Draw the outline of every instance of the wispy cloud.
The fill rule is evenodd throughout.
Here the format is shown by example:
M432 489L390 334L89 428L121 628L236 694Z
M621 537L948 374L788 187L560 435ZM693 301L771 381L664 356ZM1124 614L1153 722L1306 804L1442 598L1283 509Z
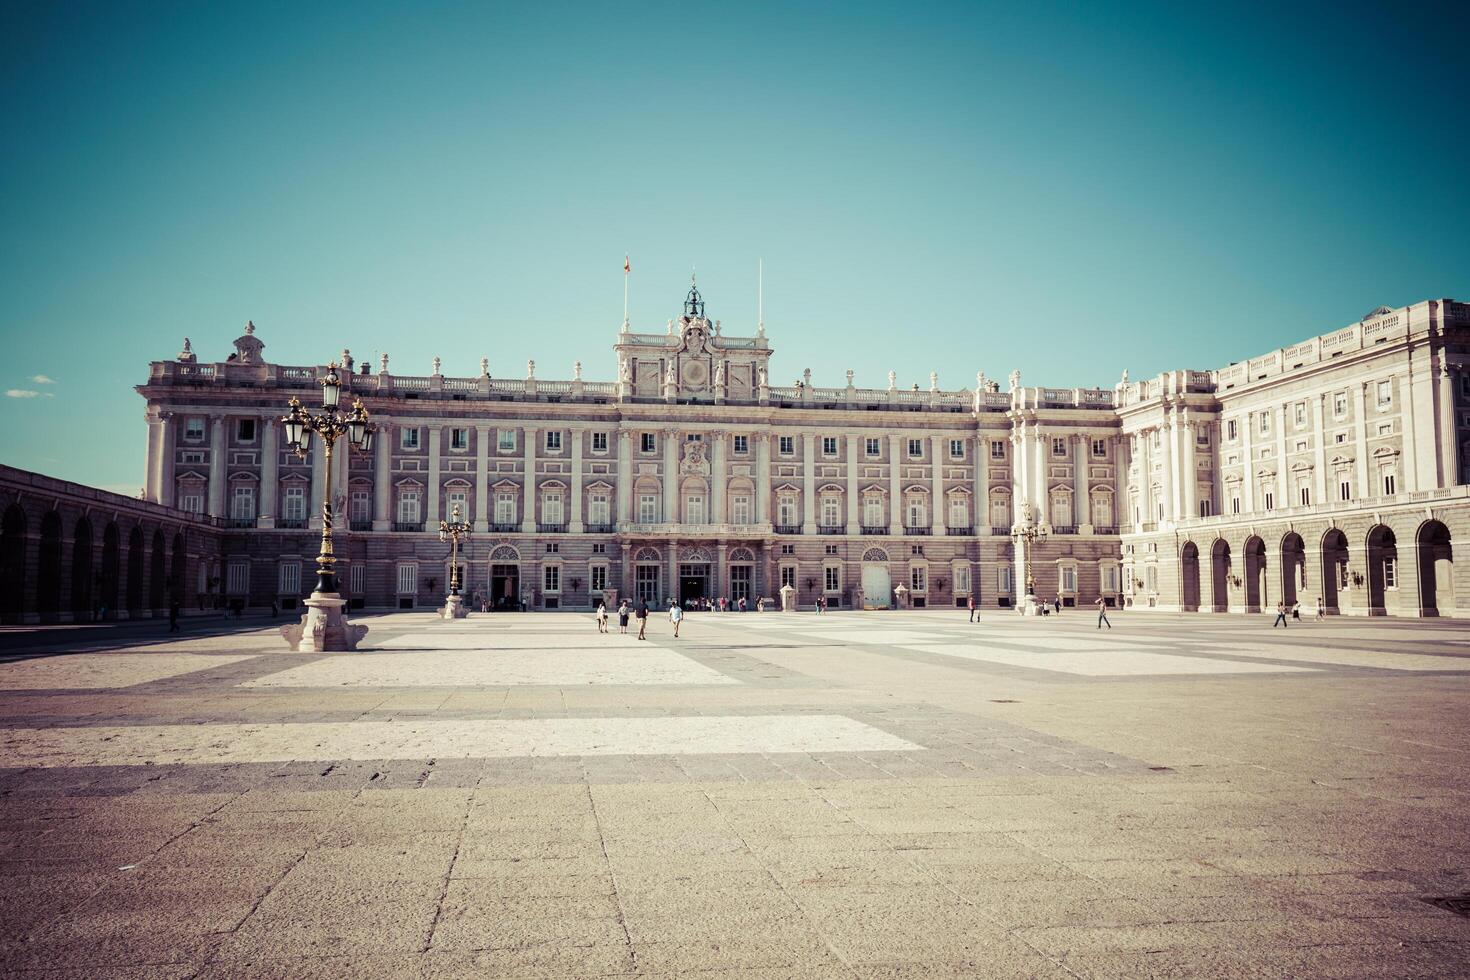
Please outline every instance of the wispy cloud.
M38 374L31 377L29 380L36 384L46 385L51 384L57 384L56 380L45 374Z
M19 389L8 389L5 393L6 397L21 399L26 399L38 397L41 393L35 390Z

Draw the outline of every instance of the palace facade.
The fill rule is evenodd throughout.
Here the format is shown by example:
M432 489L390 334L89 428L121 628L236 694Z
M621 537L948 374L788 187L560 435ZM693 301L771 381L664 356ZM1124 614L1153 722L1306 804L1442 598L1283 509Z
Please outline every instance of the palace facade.
M1453 561L1452 538L1465 539L1470 515L1470 305L1439 299L1372 313L1359 323L1218 371L1179 371L1102 388L1027 387L1013 371L1004 387L980 374L970 389L888 387L816 387L808 370L794 385L771 384L771 349L761 323L752 337L726 334L694 287L665 333L618 332L616 381L556 380L493 377L485 360L477 376L411 375L342 355L345 403L360 397L380 427L371 453L338 453L333 477L340 579L355 608L398 609L441 605L450 568L437 525L456 511L474 527L461 559L465 595L504 607L585 608L605 596L772 598L789 583L805 608L821 597L841 607L1014 605L1029 574L1040 597L1138 608L1249 611L1297 600L1346 614L1470 614L1470 582ZM325 367L271 364L251 324L225 360L202 362L188 344L176 359L154 362L139 392L148 404L147 501L217 521L224 537L210 580L235 605L291 608L310 588L326 481L320 443L305 461L284 450L279 419L292 395L314 406ZM1029 524L1046 535L1023 553L1012 532Z

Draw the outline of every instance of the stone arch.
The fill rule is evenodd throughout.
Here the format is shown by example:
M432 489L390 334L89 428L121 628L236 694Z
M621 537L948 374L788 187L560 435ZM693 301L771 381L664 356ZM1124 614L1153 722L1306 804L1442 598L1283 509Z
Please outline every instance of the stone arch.
M728 561L733 562L754 562L754 555L748 548L742 547L738 547L729 553Z
M145 546L141 527L135 525L129 534L126 598L126 603L130 616L134 618L142 614L144 595Z
M1186 541L1181 550L1181 606L1184 611L1198 611L1200 604L1200 583L1199 550L1194 541Z
M658 562L662 560L659 552L656 548L650 547L641 547L635 552L634 561L639 562Z
M24 510L17 504L11 504L5 511L0 523L0 624L18 624L23 621L25 609L26 535L26 520Z
M1396 587L1398 574L1396 537L1392 529L1379 523L1370 529L1366 538L1366 551L1368 562L1368 615L1373 616L1386 615L1386 590Z
M114 617L117 608L120 571L120 535L116 522L109 522L104 530L101 566L99 580L99 593L97 598L101 617L105 619Z
M1305 543L1301 535L1295 531L1288 531L1283 537L1280 547L1281 555L1281 592L1282 600L1288 608L1300 600L1299 590L1307 588L1306 559Z
M1321 546L1321 579L1323 604L1326 611L1334 614L1340 612L1340 601L1339 590L1341 583L1345 581L1349 564L1349 542L1345 533L1339 528L1329 528L1324 534Z
M502 544L495 547L491 552L488 559L493 562L501 562L508 563L520 561L520 556L518 550L514 547L508 544Z
M156 529L152 537L150 553L149 586L148 602L151 609L157 614L166 608L166 591L167 567L164 535L161 529Z
M42 622L56 622L59 618L61 605L62 525L60 514L54 510L47 512L42 519L40 527L39 556L37 582L37 610Z
M1442 607L1454 609L1456 605L1454 590L1451 532L1445 523L1435 518L1422 523L1416 532L1415 544L1419 585L1419 600L1420 614L1424 616L1438 616Z
M872 547L865 550L862 559L865 562L879 562L886 563L890 560L888 555L884 549L876 547Z
M1257 535L1252 535L1246 540L1244 548L1245 578L1245 603L1247 612L1260 612L1268 602L1269 592L1267 578L1267 568L1268 564L1266 547L1262 538Z
M1231 545L1223 538L1217 538L1212 546L1211 557L1212 608L1216 612L1226 612L1229 607L1229 596L1232 561Z
M70 575L70 602L73 621L79 622L91 620L93 608L93 539L91 522L85 515L78 519L74 528Z

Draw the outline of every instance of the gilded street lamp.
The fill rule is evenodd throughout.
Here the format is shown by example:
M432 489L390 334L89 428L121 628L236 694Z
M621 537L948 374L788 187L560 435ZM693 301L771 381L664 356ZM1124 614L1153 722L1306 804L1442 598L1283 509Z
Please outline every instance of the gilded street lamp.
M304 459L309 455L313 433L321 436L324 456L323 520L320 551L317 557L317 582L311 596L305 601L308 611L300 624L290 624L281 628L288 641L298 649L325 650L352 650L366 627L347 627L340 611L345 602L338 594L332 538L333 526L332 484L334 446L339 438L346 436L350 446L366 452L370 449L376 426L370 423L367 410L358 399L348 413L340 414L341 381L335 361L321 380L323 412L312 414L294 397L290 400L288 413L280 419L285 429L287 450Z
M1012 536L1019 546L1021 559L1025 572L1025 613L1030 616L1036 613L1035 583L1029 551L1034 545L1044 543L1047 538L1046 528L1035 518L1034 510L1029 503L1024 505L1023 522L1012 528Z
M453 508L450 521L440 521L439 532L440 542L451 542L451 567L449 591L446 603L446 618L461 618L465 614L460 611L462 607L460 573L457 556L461 540L470 536L471 524L460 520L460 509L457 503Z

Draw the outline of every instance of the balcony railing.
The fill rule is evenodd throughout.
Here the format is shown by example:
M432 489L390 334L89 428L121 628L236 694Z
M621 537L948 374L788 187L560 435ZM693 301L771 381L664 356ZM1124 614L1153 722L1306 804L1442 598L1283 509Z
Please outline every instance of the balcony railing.
M567 532L567 523L556 523L538 522L537 527L539 533L556 533L558 534Z
M904 532L905 536L928 536L932 534L932 528L928 526L916 526L904 525Z
M392 525L393 532L412 533L422 533L424 530L424 522L409 522L395 521Z
M793 524L789 525L785 524L776 524L773 529L775 534L783 534L792 535L801 533L801 526Z
M308 521L304 518L295 519L287 518L282 518L277 521L277 527L283 529L305 529Z
M246 518L228 518L226 522L226 527L238 529L241 528L253 528L257 526L258 519L254 517Z
M1011 528L1008 526L992 526L991 531L994 536L1009 536L1011 532Z
M973 526L949 526L946 530L946 536L972 536L974 532Z
M1094 525L1094 534L1105 535L1114 535L1119 533L1118 527L1113 525Z
M888 535L888 525L861 525L861 533L864 535Z
M1139 525L1139 530L1143 533L1149 533L1157 530L1157 524L1154 522L1145 522Z
M521 529L519 523L509 522L507 523L495 523L491 524L491 531L498 534L515 533Z
M1077 533L1077 526L1071 526L1053 525L1052 530L1053 534L1073 535Z
M372 531L373 520L369 519L352 519L349 523L350 530L356 532Z
M845 526L841 525L819 525L817 530L819 535L839 535L845 533Z
M589 523L584 525L585 533L606 534L615 532L615 525L610 523Z

